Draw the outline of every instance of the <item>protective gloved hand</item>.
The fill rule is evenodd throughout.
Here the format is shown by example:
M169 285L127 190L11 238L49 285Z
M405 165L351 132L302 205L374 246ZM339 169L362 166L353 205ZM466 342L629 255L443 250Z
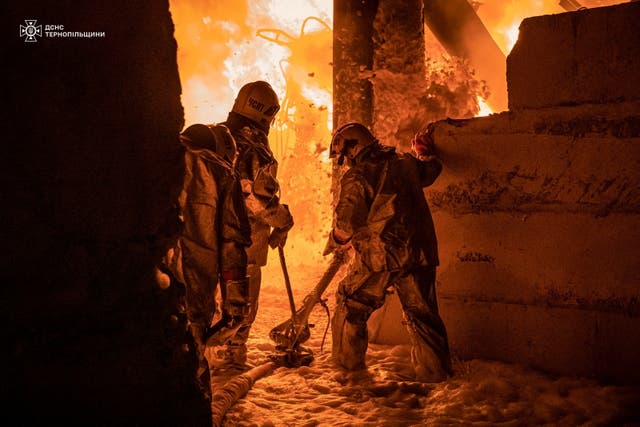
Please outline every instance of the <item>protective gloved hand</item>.
M284 247L286 242L289 230L294 226L293 218L289 210L288 205L284 204L280 204L278 210L278 222L276 222L279 226L274 228L271 233L269 237L269 245L273 250L277 247Z
M278 247L284 247L286 243L288 233L288 229L284 228L274 228L269 237L269 246L274 249Z
M351 238L345 233L337 229L333 229L329 234L328 240L322 255L326 256L332 253L340 251L346 251L350 245L349 242Z
M435 144L432 137L430 132L426 131L428 132L417 133L412 140L412 148L415 153L418 157L427 157L436 155L435 148Z

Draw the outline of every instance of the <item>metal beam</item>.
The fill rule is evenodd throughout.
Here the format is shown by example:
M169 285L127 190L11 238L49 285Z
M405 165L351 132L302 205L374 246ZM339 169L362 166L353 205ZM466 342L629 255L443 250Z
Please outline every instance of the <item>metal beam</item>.
M506 80L506 56L500 49L472 7L467 0L424 0L424 10L425 22L429 28L442 45L450 54L468 59L470 64L474 68L479 79L486 81L490 94L487 103L495 113L508 109L507 87Z

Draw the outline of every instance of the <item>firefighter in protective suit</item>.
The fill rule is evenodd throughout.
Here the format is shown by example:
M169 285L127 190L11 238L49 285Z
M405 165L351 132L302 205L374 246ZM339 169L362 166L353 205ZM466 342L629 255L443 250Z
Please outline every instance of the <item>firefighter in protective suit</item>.
M250 222L252 245L247 249L250 303L249 314L245 319L245 324L222 345L214 348L210 360L216 370L222 371L230 367L239 371L246 370L246 344L252 324L256 317L261 281L261 267L266 265L269 245L273 248L284 246L289 231L293 225L293 219L287 205L280 203L277 175L278 164L269 146L268 136L270 128L280 107L277 95L269 84L263 81L255 81L244 85L238 93L233 106L224 125L229 129L237 145L238 153L236 165Z
M183 228L176 245L166 256L165 264L176 280L184 284L186 317L195 346L198 362L196 381L202 393L210 400L210 373L205 353L207 341L222 341L245 322L249 312L249 288L246 249L251 243L249 222L238 177L234 167L236 152L235 141L225 126L196 124L189 127L180 136L184 151L185 176L179 199ZM216 307L216 291L218 285L222 298L222 307ZM223 317L213 326L212 321L217 308Z
M338 365L349 370L364 369L368 339L367 322L372 312L383 305L386 292L393 285L401 302L408 331L412 342L411 357L418 382L440 382L452 373L446 328L438 312L435 288L435 277L438 258L436 237L432 218L422 188L433 183L441 171L441 165L433 154L433 147L424 134L414 140L414 150L417 155L396 153L395 148L381 145L366 127L359 123L349 123L339 128L332 138L330 156L337 159L340 166L346 159L348 169L341 178L339 198L335 209L334 224L325 254L352 246L355 256L351 269L339 286L336 298L336 311L332 320L332 357Z

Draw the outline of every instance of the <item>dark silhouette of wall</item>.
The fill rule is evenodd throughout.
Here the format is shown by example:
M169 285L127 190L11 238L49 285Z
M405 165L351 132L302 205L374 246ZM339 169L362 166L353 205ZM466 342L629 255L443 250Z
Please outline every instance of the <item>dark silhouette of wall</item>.
M3 172L3 244L1 319L6 360L2 382L3 402L24 421L62 421L90 425L207 425L207 409L194 393L190 378L191 359L177 349L184 337L174 288L163 292L154 282L154 268L162 251L166 230L173 217L172 204L181 179L182 168L178 137L183 121L173 28L167 1L143 1L81 2L65 0L56 2L35 1L7 2L3 6L3 101L5 110ZM36 19L43 29L34 42L25 42L18 32L25 19ZM48 37L46 25L63 25L63 32L104 32L104 37Z

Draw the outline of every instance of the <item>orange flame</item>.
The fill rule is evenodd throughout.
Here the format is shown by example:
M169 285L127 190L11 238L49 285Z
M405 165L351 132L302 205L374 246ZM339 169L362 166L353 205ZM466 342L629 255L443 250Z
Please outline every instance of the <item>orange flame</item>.
M331 165L328 158L328 147L330 139L332 103L332 1L306 0L282 1L271 0L253 1L224 0L215 2L171 0L171 9L178 46L178 63L183 89L182 101L185 111L185 124L221 122L225 120L240 87L249 81L266 80L273 86L281 101L281 109L270 135L270 143L280 166L281 200L290 206L295 222L287 243L289 263L318 263L331 223L331 204L330 187Z
M178 48L178 62L183 88L182 102L185 109L185 125L224 121L240 87L247 82L260 79L269 81L280 97L282 108L277 117L271 138L272 148L280 165L281 196L283 202L289 204L296 222L288 243L294 262L311 263L318 261L331 224L331 164L328 155L332 117L332 28L333 2L329 0L216 0L170 0ZM425 97L437 119L456 114L481 116L492 113L483 98L482 89L472 82L473 77L451 57L444 55L436 61L436 73L429 77L431 91ZM557 0L524 0L520 1L484 0L478 3L478 15L504 53L508 54L516 41L520 22L526 17L564 11ZM618 3L622 1L598 0L598 6ZM450 69L457 69L456 81L451 81ZM447 97L457 102L446 101Z

